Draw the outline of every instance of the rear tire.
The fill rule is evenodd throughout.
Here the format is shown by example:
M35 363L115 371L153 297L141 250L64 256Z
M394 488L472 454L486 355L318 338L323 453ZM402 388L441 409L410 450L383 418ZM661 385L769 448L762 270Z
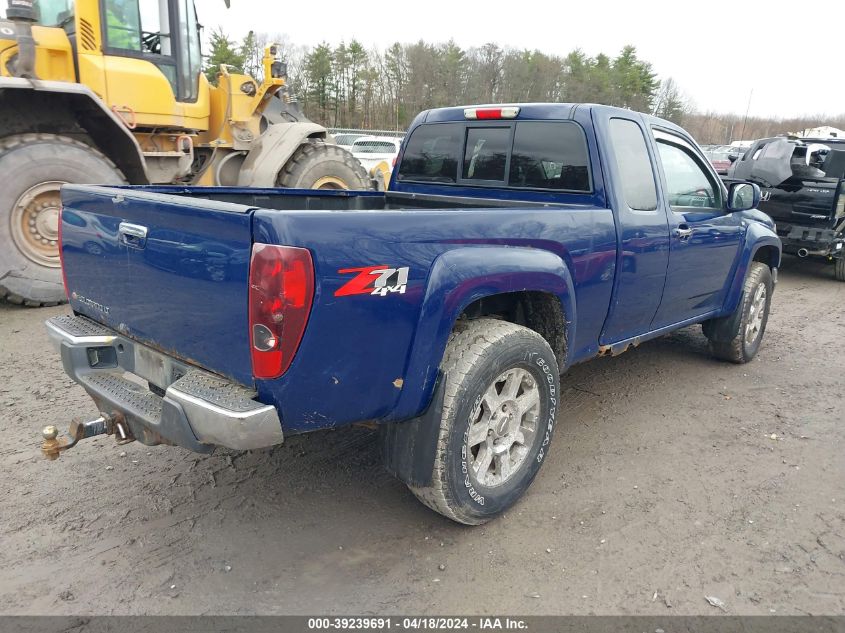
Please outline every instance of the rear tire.
M371 189L370 181L366 172L359 162L347 151L337 146L319 141L305 143L297 149L278 176L277 183L279 187L306 189L360 190Z
M835 259L834 264L835 277L837 281L845 282L845 257L841 256Z
M490 319L480 319L458 324L450 337L441 365L442 379L446 380L438 445L429 486L408 486L420 501L437 512L459 523L474 525L485 523L513 505L531 484L547 454L553 431L559 396L559 370L554 354L546 341L534 331L511 323Z
M0 190L0 297L12 303L31 306L52 305L65 301L58 250L59 188L64 183L122 184L126 182L122 174L108 158L94 148L71 138L50 134L22 134L0 139L0 171L5 185Z
M735 313L726 317L709 321L703 324L703 330L709 341L711 352L716 358L734 363L741 364L751 361L759 350L765 331L769 314L773 289L773 282L771 272L768 266L760 262L752 262L744 281L742 297Z

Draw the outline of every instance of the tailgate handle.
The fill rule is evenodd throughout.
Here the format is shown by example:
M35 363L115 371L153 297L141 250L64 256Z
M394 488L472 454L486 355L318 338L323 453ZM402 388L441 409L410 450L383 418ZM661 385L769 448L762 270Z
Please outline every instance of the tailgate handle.
M121 222L119 228L120 242L130 247L141 249L145 248L148 229L144 226L133 224L126 222Z

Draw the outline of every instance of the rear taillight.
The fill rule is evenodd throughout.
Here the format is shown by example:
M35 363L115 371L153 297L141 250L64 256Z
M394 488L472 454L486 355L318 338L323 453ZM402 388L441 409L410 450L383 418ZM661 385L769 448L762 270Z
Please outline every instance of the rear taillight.
M68 285L63 252L62 228L63 224L62 214L64 209L60 207L58 222L58 237L57 244L62 274L62 278L65 294L68 299L70 298L70 294Z
M311 308L314 290L314 270L311 255L307 249L255 243L252 250L249 278L249 322L253 373L256 378L275 378L281 376L289 367L300 343Z
M464 109L465 118L469 120L484 120L513 119L520 113L520 107L516 106L504 106L506 107L488 108L468 108Z

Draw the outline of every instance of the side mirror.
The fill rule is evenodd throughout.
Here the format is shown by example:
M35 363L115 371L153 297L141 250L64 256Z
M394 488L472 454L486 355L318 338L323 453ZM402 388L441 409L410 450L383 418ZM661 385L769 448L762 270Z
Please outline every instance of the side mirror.
M761 199L761 191L758 185L748 182L737 182L730 185L728 192L728 200L727 209L732 212L756 209Z
M737 155L732 154L728 156L728 160L732 163L735 163L739 158L739 156Z

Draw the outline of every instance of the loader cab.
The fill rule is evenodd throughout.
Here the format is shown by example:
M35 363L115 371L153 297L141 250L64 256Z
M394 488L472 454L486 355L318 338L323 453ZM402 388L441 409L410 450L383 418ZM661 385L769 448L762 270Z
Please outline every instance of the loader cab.
M138 0L101 0L102 27L104 34L104 49L107 55L147 60L157 67L170 83L172 91L177 101L188 103L196 102L199 94L199 78L202 68L199 26L193 0L160 0L151 2Z
M60 15L64 4L76 13L74 21L79 79L97 93L132 127L159 127L208 130L209 106L209 85L202 73L201 34L193 0L43 0L39 0L42 15Z

